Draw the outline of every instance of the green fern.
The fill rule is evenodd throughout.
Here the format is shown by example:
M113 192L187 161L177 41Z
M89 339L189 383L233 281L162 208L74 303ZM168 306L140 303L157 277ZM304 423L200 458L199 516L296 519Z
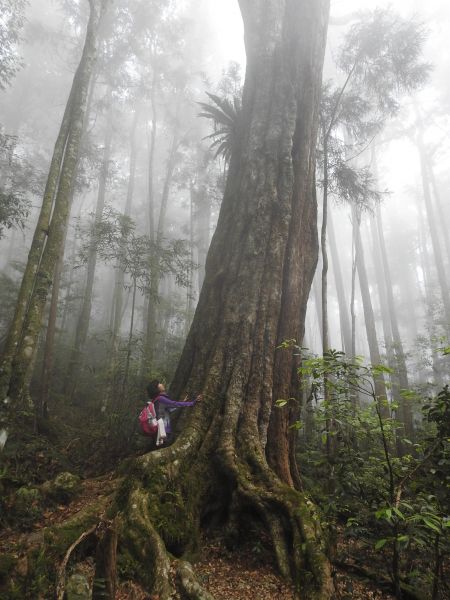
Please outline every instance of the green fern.
M227 98L222 98L214 94L207 92L207 96L211 99L211 103L198 102L202 109L198 116L212 120L214 129L213 133L203 138L212 140L210 148L215 150L215 157L222 156L226 162L229 162L237 134L239 121L241 110L241 102L239 97L234 97L232 101Z

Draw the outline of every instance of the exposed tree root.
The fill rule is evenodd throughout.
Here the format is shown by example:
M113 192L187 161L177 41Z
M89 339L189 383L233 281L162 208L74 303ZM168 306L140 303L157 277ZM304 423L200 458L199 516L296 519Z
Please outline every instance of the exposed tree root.
M214 443L221 427L211 427L202 440L195 430L186 431L172 447L150 453L136 460L118 495L118 501L121 517L121 539L139 565L147 565L143 576L145 586L162 600L172 600L179 590L193 600L210 600L211 595L201 588L190 565L183 560L177 570L178 578L174 580L171 568L172 555L183 559L196 551L200 529L205 525L205 514L211 519L211 506L222 517L225 530L236 540L239 521L251 519L264 526L270 535L279 571L286 580L293 581L303 600L328 600L333 594L331 570L327 560L318 517L311 502L301 493L284 484L274 475L261 456L230 443L227 448Z
M177 570L178 580L181 588L189 600L214 600L213 596L201 586L196 578L191 564L186 561L180 561Z
M209 524L220 525L233 543L238 543L240 527L252 521L269 534L279 571L286 580L293 581L301 600L329 600L333 597L331 576L319 522L312 503L300 492L281 482L268 466L263 455L246 443L217 443L222 433L222 422L219 417L202 432L197 426L187 427L173 446L151 452L126 464L127 475L120 485L113 504L106 498L92 503L66 521L45 530L39 538L47 550L46 573L53 573L53 582L57 584L57 599L62 597L66 568L72 556L86 540L85 552L96 556L96 577L109 582L110 598L114 597L116 549L133 566L133 577L138 578L148 591L162 600L177 600L180 596L195 600L213 600L212 596L197 580L190 562L198 550L201 530L207 528ZM31 558L36 549L36 544L26 552ZM54 569L61 556L62 560L59 570ZM108 524L101 530L97 529L100 522ZM97 531L98 537L96 553L94 535ZM32 570L31 578L40 576ZM30 572L25 577L30 582Z

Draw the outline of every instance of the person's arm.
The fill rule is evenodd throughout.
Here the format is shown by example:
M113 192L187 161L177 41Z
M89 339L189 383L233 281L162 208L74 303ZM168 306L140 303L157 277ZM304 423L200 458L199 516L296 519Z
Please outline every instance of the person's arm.
M177 407L190 407L195 405L196 401L196 399L192 401L175 401L166 396L159 396L158 399L159 403L162 405L174 408Z

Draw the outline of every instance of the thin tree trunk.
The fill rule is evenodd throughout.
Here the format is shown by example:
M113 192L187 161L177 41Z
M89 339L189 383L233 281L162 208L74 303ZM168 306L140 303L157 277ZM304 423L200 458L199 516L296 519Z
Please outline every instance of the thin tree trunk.
M352 210L353 216L352 220L355 234L355 248L356 264L360 286L363 306L365 324L371 364L376 366L381 364L381 358L379 348L374 315L364 257L364 254L360 230L360 215L357 214L357 209L353 207ZM375 391L383 417L389 417L389 409L387 405L387 397L385 383L382 374L374 376Z
M378 233L378 239L382 260L384 276L386 284L386 294L391 327L394 345L396 374L400 386L400 390L409 390L409 385L405 355L399 329L391 276L383 230L381 211L379 205L376 208L376 229ZM406 436L410 439L414 441L414 431L412 411L408 401L401 393L397 393L398 399L400 404L402 421L404 423Z
M124 217L130 217L134 193L137 154L138 151L136 137L136 130L140 115L140 111L136 109L134 115L130 134L131 146L130 152L129 175L126 201L124 209ZM112 334L113 338L113 347L115 347L120 330L123 311L123 296L125 273L123 266L119 262L116 267L113 320Z
M69 268L69 279L64 300L64 305L60 327L60 336L66 332L67 325L67 321L70 310L72 287L74 282L74 274L75 270L74 266L76 257L78 251L77 238L78 240L77 231L80 225L82 203L80 203L77 216L74 234L70 250L70 258L68 262Z
M323 145L324 163L323 199L322 212L321 239L322 267L321 284L321 301L322 323L322 351L324 355L329 349L328 316L327 291L328 277L327 229L328 209L328 137L324 131Z
M127 386L129 373L129 369L131 357L132 342L133 338L134 325L135 309L136 299L137 283L135 278L133 278L133 288L132 301L131 316L126 358L124 374L122 385L122 403L125 399L127 394Z
M62 250L59 257L54 271L51 300L44 348L43 367L42 367L40 396L36 406L36 414L38 419L47 419L48 415L48 402L54 355L54 343L55 339L58 304L61 277L64 261L64 250ZM67 235L67 231L68 227L66 226L63 236L62 248L64 248Z
M319 275L317 270L314 277L312 287L314 301L315 313L316 311L318 326L321 340L322 342L322 333L323 329L322 320L321 293L321 286L319 280Z
M105 142L99 180L99 187L92 233L88 255L87 268L87 275L82 304L76 327L74 346L70 358L68 372L66 378L66 390L70 395L72 401L76 394L79 370L81 366L83 350L86 342L90 321L92 305L92 298L94 285L97 260L97 251L95 237L95 231L101 221L104 209L106 193L106 187L109 171L113 129L112 126L112 91L110 87L107 93L108 97L108 117L106 121L106 125Z
M320 242L322 258L321 287L322 338L322 355L325 356L329 350L328 311L328 264L327 241L328 203L328 137L327 132L323 131L323 193L322 214L321 235ZM323 380L324 398L325 410L327 415L325 424L326 428L326 454L330 470L328 474L328 480L330 492L334 487L334 480L332 473L331 465L333 458L334 450L332 442L333 419L332 414L333 414L332 399L330 393L330 385L328 373L324 373Z
M157 346L157 305L159 294L159 287L161 272L157 257L155 263L152 267L151 274L150 287L148 297L148 308L146 324L147 325L145 338L144 351L144 359L145 363L144 372L149 372L152 367L154 351ZM178 128L178 122L176 122L167 164L166 176L164 182L157 228L155 244L157 249L161 248L165 227L166 215L170 193L170 188L177 159L177 151L179 143Z
M341 335L343 342L343 349L347 356L353 356L352 351L352 340L351 325L349 317L348 307L340 262L339 252L337 246L336 237L332 215L332 211L329 211L328 218L328 229L330 245L331 256L334 276L336 284L336 288L339 310L339 314L341 331Z
M156 97L157 73L154 68L151 89L151 93L152 127L149 143L148 176L148 204L149 226L149 232L150 240L154 240L155 233L154 214L154 164L156 144L157 128L157 108Z
M350 305L351 327L351 358L354 360L356 356L356 308L355 304L356 296L356 273L357 269L356 258L356 228L352 223L352 255L351 278L351 292ZM354 409L359 405L358 393L352 391L350 396ZM352 218L356 218L355 214Z
M190 208L189 231L189 245L190 263L188 273L188 284L186 290L186 312L185 331L187 336L191 323L194 298L194 292L193 279L194 275L193 271L194 259L194 197L195 193L193 184L190 185Z

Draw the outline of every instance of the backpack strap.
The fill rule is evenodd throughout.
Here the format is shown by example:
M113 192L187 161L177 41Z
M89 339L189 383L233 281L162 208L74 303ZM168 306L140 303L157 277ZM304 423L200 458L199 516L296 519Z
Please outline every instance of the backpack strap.
M146 410L147 408L147 413L148 419L155 418L156 418L156 413L155 408L153 402L147 404Z
M158 418L159 414L159 400L160 396L159 395L155 397L152 402L152 405L155 412L156 418ZM158 401L158 405L154 404Z

